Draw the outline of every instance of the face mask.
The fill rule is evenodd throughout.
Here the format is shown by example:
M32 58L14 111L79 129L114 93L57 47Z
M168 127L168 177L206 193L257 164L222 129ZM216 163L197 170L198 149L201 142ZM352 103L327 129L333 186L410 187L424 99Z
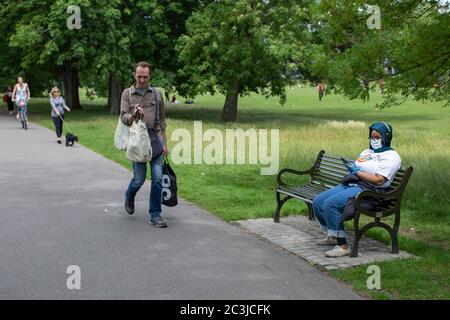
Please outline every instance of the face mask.
M382 140L380 139L371 139L370 142L371 145L374 150L378 149L382 147Z

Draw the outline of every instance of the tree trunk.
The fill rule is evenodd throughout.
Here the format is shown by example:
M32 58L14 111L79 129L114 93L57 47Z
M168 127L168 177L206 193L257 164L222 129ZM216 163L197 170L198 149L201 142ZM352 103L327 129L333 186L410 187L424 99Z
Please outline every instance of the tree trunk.
M112 73L111 72L109 76L108 95L108 110L109 110L111 114L117 115L120 113L120 109L121 97L124 88L120 80L118 80L116 76Z
M79 83L78 72L76 68L72 64L68 64L65 68L63 77L64 83L65 103L72 109L83 109L80 103L79 94Z
M237 111L238 101L239 85L237 82L227 93L225 103L223 108L222 119L223 121L232 122L236 122L237 120Z

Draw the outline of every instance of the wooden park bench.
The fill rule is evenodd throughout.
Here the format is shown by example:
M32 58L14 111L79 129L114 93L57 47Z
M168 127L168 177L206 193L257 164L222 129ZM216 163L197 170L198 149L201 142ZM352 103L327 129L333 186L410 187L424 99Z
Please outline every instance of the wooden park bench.
M356 197L355 202L356 213L354 217L354 229L355 235L354 242L351 253L351 257L357 257L358 253L358 244L363 234L368 230L374 227L381 227L385 229L389 232L392 243L392 254L399 254L398 241L397 237L400 221L400 210L402 197L409 179L413 170L412 166L405 169L402 168L397 172L391 185L391 191L386 192L364 191L360 192ZM288 168L280 170L277 176L278 185L276 191L277 206L274 217L274 222L278 223L280 219L280 212L281 208L286 201L293 198L301 200L305 202L309 211L309 219L314 221L314 215L312 204L315 197L320 193L340 184L342 178L349 173L341 157L333 155L327 154L322 150L318 155L314 165L310 169L303 171L298 171ZM282 181L282 176L289 173L296 175L310 175L310 181L304 185L289 185ZM383 200L383 204L374 211L370 211L361 206L361 201L372 198ZM360 228L359 223L361 214L374 218L374 221L367 224ZM381 222L381 219L395 214L394 223L392 227L385 223ZM346 159L344 160L354 162L354 160Z

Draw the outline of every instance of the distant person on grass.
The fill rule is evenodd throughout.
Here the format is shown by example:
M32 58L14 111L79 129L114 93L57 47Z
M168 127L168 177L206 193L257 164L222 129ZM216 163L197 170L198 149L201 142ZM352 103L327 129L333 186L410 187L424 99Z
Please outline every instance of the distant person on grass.
M324 95L324 84L321 82L319 82L317 86L317 88L319 96L319 101L321 101Z
M55 130L57 137L57 143L61 144L61 137L63 130L64 110L71 111L69 107L66 104L63 98L61 97L59 87L53 87L51 93L50 99L51 109L52 107L51 114L52 120L55 126Z
M167 144L164 102L162 94L157 90L151 87L148 83L151 77L152 69L148 62L140 62L136 65L135 74L135 84L123 91L121 99L121 119L123 123L129 126L135 121L139 119L143 119L149 131L149 137L152 134L151 129L155 129L160 143L160 154L156 154L152 147L153 157L150 162L151 176L151 190L149 198L149 223L157 227L166 227L167 225L161 216L162 208L162 181L164 156L168 155L169 151ZM147 162L132 162L133 172L133 177L129 184L128 188L125 195L125 210L130 215L134 213L135 205L135 196L145 181L146 180ZM159 122L156 121L157 111L159 107ZM157 98L154 93L158 94Z
M22 77L18 77L18 82L14 87L12 97L12 101L17 103L18 109L17 119L20 120L19 116L19 112L23 109L25 113L25 115L27 115L28 107L28 102L30 99L30 92L28 84L24 82ZM27 125L29 126L28 122Z
M380 87L380 93L382 93L383 95L385 86L385 81L384 79L380 79L379 83Z
M315 198L312 205L317 219L323 230L327 232L327 237L317 242L318 245L336 245L335 248L325 253L326 257L338 257L350 255L350 249L347 243L342 218L342 214L345 206L348 199L355 196L368 187L381 191L387 191L392 182L396 173L401 168L401 159L398 153L391 147L392 135L392 126L384 122L373 123L369 128L369 149L362 151L358 158L349 169L352 180L348 179L335 187L321 193Z

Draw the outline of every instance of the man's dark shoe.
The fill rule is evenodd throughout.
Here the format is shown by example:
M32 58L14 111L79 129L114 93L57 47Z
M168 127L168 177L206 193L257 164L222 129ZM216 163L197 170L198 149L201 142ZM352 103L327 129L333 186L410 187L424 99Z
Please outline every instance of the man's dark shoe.
M148 222L151 224L155 226L160 228L164 228L168 226L167 225L165 221L161 218L155 218L157 219L152 219Z
M132 215L134 212L134 200L129 200L125 195L125 209L128 214Z

